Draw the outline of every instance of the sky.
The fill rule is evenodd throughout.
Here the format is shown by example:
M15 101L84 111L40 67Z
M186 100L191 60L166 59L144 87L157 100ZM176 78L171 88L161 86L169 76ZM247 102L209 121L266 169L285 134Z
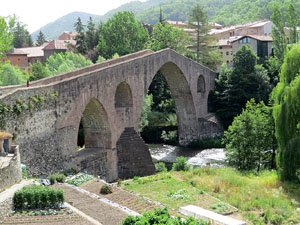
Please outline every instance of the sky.
M77 11L84 12L97 15L102 15L110 10L118 7L123 4L133 1L134 0L82 0L78 1L62 0L51 0L47 1L41 0L2 0L0 7L0 16L4 17L15 14L17 15L20 21L27 25L27 30L31 33L37 30L43 26L69 13ZM144 1L146 0L139 0Z

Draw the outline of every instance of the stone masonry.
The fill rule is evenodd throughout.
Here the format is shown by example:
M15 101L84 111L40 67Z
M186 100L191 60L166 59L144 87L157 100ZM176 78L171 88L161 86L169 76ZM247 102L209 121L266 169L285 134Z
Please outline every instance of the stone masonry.
M28 173L34 175L58 172L71 168L86 169L97 175L104 177L109 181L115 180L126 171L132 176L154 173L153 165L147 149L137 137L138 125L146 93L157 71L161 71L169 85L176 107L178 122L179 140L181 145L186 145L191 141L204 135L202 128L206 129L205 136L209 136L210 129L208 123L203 127L199 121L207 115L207 103L208 95L214 88L215 73L209 69L169 49L156 52L146 50L90 66L70 72L33 82L29 88L22 85L0 88L0 101L9 104L15 104L18 99L32 99L32 96L46 96L57 94L55 100L48 100L33 109L27 110L17 115L7 116L3 129L14 134L14 143L20 145L22 163L27 165ZM86 149L79 152L77 150L77 137L80 122L82 122L84 132ZM120 139L121 135L130 130L132 141ZM140 163L131 164L135 161L134 155L139 157ZM138 171L144 165L143 174Z

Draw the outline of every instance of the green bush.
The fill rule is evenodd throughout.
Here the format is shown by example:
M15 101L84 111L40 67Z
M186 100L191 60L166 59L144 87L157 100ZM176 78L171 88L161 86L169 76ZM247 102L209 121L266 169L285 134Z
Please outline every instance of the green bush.
M53 174L49 176L48 177L49 181L50 179L51 184L55 184L56 182L63 183L65 182L66 178L67 177L63 174Z
M166 224L195 225L207 225L207 223L202 220L197 220L192 217L188 217L186 220L182 220L182 218L180 217L172 217L169 213L167 208L156 208L154 212L146 212L141 216L129 216L123 220L122 224L124 225L128 225L149 224Z
M163 130L161 135L161 139L162 139L164 143L172 145L174 145L178 144L178 137L176 129L175 131L171 131L167 132Z
M181 156L182 157L178 157L177 156L176 161L177 162L173 163L172 170L175 171L188 171L192 168L190 167L192 166L187 163L187 159L186 158Z
M156 172L167 172L167 169L164 162L159 162L155 164Z
M188 147L191 148L203 149L220 148L225 148L225 144L221 142L223 141L222 140L223 136L218 136L216 137L204 139L201 139L195 140L190 143Z
M113 192L112 189L111 185L107 184L105 184L101 187L100 192L102 194L109 194Z
M14 193L13 200L14 208L17 209L34 209L50 207L56 207L63 203L65 200L64 190L60 189L57 190L52 188L39 185L32 185L24 187L22 189Z

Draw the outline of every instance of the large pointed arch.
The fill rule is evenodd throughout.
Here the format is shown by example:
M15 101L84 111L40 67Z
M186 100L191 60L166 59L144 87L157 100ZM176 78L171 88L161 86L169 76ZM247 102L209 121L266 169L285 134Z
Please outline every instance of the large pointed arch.
M184 74L180 68L175 64L171 62L168 62L161 66L159 70L165 78L170 90L172 97L174 100L176 109L176 113L178 122L178 129L179 143L182 145L186 145L193 139L197 138L197 128L198 124L197 120L196 111L190 85L189 84ZM148 91L151 81L147 89Z

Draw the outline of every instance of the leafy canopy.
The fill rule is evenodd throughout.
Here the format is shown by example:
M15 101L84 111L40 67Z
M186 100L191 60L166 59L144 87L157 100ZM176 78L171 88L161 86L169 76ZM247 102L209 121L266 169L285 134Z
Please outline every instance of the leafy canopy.
M148 31L144 28L140 22L136 20L134 14L128 11L124 11L116 14L105 23L102 28L102 32L100 34L99 40L97 48L100 55L107 59L112 57L116 52L121 56L139 51L144 49L146 43L149 39Z

